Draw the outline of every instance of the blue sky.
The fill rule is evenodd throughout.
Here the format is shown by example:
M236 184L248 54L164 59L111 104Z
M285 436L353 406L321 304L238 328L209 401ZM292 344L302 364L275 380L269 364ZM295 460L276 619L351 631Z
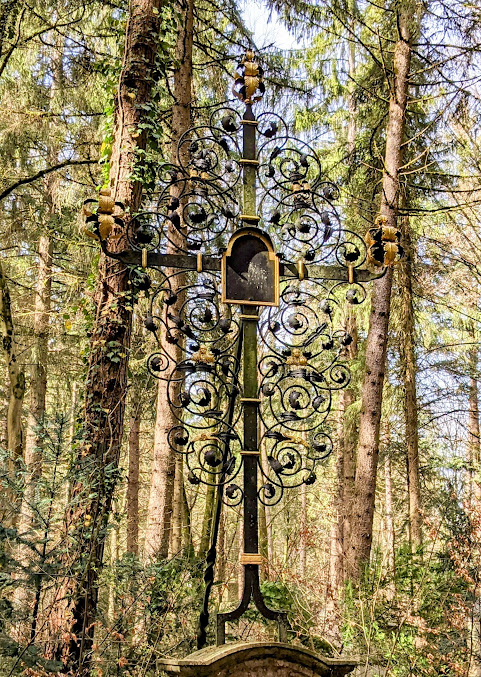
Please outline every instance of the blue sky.
M284 25L278 20L276 12L268 10L264 3L253 0L242 0L240 4L240 8L245 21L248 27L253 33L258 48L262 48L269 45L272 45L280 49L292 49L299 46L297 40L289 33Z

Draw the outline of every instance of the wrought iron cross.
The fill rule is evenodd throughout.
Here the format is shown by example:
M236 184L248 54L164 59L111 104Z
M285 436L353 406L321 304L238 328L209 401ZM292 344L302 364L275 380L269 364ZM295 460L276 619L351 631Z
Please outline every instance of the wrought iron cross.
M286 123L277 113L263 113L256 119L252 108L263 96L262 71L249 50L239 65L233 92L245 106L242 115L232 107L220 107L207 122L189 129L179 141L176 164L162 164L158 170L159 190L156 201L132 220L126 235L131 248L119 254L108 250L108 237L115 220L120 218L108 193L101 194L97 212L87 211L86 231L100 241L104 252L129 267L133 288L144 289L150 298L150 310L144 325L159 339L159 349L148 358L148 369L157 378L166 379L169 402L177 422L167 434L167 443L185 458L190 483L215 485L217 494L214 534L207 558L206 589L198 639L199 648L205 645L209 594L214 579L217 533L222 504L243 505L244 548L239 560L244 569L244 593L237 609L217 615L217 642L225 643L225 623L240 618L252 599L262 616L279 622L279 640L286 640L287 614L269 609L263 599L259 578L258 503L276 504L286 488L314 483L316 466L332 452L329 419L333 394L350 382L345 351L352 339L343 327L343 305L361 303L366 295L363 284L383 274L384 267L401 254L397 232L388 232L381 223L369 231L367 244L359 234L342 228L335 206L339 189L324 177L317 154L306 142L290 138ZM363 268L366 260L379 266L379 274Z

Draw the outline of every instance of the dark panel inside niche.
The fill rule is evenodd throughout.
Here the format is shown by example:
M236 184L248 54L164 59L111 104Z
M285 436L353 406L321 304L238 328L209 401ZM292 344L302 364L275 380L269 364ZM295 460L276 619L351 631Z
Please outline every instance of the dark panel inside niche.
M257 237L252 235L245 235L237 239L232 246L231 255L226 260L226 276L225 293L226 299L240 302L245 301L251 303L275 303L275 262L269 258L269 252L265 243Z

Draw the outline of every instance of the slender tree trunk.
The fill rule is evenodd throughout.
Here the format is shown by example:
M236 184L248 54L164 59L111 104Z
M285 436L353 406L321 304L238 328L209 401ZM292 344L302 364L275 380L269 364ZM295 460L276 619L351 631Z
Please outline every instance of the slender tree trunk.
M33 352L33 372L30 385L30 399L24 460L27 471L18 521L18 533L26 539L32 538L36 523L35 510L37 499L37 485L42 472L43 422L46 406L48 343L51 289L52 255L52 241L49 235L42 235L39 240L34 328L36 342ZM32 607L35 591L27 585L20 585L15 589L14 605L25 610ZM20 566L26 570L32 565L32 550L27 545L21 544L17 550L16 557Z
M107 524L116 482L123 428L132 318L127 271L124 266L102 255L100 260L97 286L95 294L96 313L90 343L90 354L86 388L83 436L75 466L75 482L72 489L73 507L69 510L66 521L69 534L78 547L70 549L65 564L67 578L64 598L69 600L72 621L70 628L62 627L64 640L61 653L78 675L89 674L98 598L98 577L102 566ZM162 0L131 0L125 36L125 44L115 111L114 143L110 169L110 181L114 198L126 206L125 226L141 205L142 185L132 172L139 151L147 147L147 134L141 122L149 115L147 110L155 75L155 61L161 27L159 12ZM108 246L114 251L123 251L127 246L125 233L114 230Z
M165 560L168 556L169 539L171 527L173 490L175 474L175 459L174 454L167 442L167 435L174 422L170 423L171 412L166 396L164 381L159 381L156 416L154 435L153 464L151 474L147 522L144 548L144 552L147 559L158 557Z
M182 550L182 529L183 495L184 482L183 469L183 458L179 453L175 460L175 468L173 494L172 525L171 551L172 557L180 554Z
M25 462L28 468L32 467L33 474L40 470L39 465L41 461L38 450L42 447L41 430L46 404L49 324L51 301L51 286L53 245L50 235L40 235L38 250L38 256L34 330L36 344L34 348L33 372L30 384L30 394L29 413L25 449ZM50 181L47 189L50 193L54 189ZM51 204L51 216L53 217L54 208ZM52 194L49 200L53 200Z
M331 616L338 619L339 603L345 578L345 567L346 545L349 541L351 506L353 498L355 466L355 427L347 422L346 413L355 400L353 388L344 388L339 394L338 456L336 465L337 489L334 499L334 520L331 530L330 546L331 550L329 580L329 598L333 607ZM347 148L349 164L354 160L355 152L357 110L355 92L356 70L355 41L351 38L348 42L348 72L350 80L348 87L347 101L348 107ZM346 351L349 362L357 356L357 329L356 316L349 310L346 323L346 330L354 339ZM349 10L351 30L354 30L353 21L357 7L356 0L350 0Z
M8 371L8 384L7 433L7 443L11 458L10 473L13 479L15 460L22 455L22 407L25 390L25 376L22 368L17 359L15 338L10 296L7 280L0 262L0 337L3 352Z
M305 580L306 574L307 550L307 486L303 483L300 489L300 523L299 546L299 575L301 580Z
M120 553L119 534L119 525L116 521L110 532L109 537L110 563L110 567L113 569L118 561ZM110 624L112 628L116 620L116 612L118 599L115 579L108 582L108 606L107 615ZM114 498L112 502L112 511L116 513L117 507L117 499Z
M340 605L344 575L343 546L345 525L344 515L345 501L350 492L347 491L344 477L345 455L348 440L346 438L346 420L345 407L348 400L347 396L349 393L344 390L339 394L339 405L337 435L339 441L336 462L336 489L333 499L333 519L330 530L329 572L326 599L326 616L329 626L328 631L333 641L337 641L339 637L339 631Z
M265 531L267 552L268 564L268 569L272 566L275 554L274 550L272 530L271 509L269 505L264 505L265 523ZM265 445L262 445L260 453L260 461L265 477L268 477L269 467ZM264 433L263 425L261 421L261 438Z
M218 551L216 565L216 576L217 580L220 584L218 587L218 606L222 603L225 590L226 562L226 510L224 509L221 514L219 527L218 540Z
M168 403L167 382L159 379L153 459L145 544L145 554L147 558L156 557L164 559L168 556L169 540L172 523L173 498L175 475L175 453L167 443L167 435L170 429L179 423L172 412ZM176 61L178 65L174 72L174 103L172 107L172 141L171 158L173 163L177 164L177 144L183 133L188 130L191 124L192 69L193 25L193 0L181 0L181 10L185 19L179 30L176 46ZM185 233L169 224L168 231L168 253L176 253L185 249ZM182 357L181 345L170 346L171 364L180 361ZM174 293L185 285L185 275L181 274L171 279L172 290ZM179 315L184 295L180 294L177 303L170 308L170 313ZM178 189L174 187L171 192L173 197L179 197ZM165 275L172 275L174 271L166 268ZM187 155L182 159L187 164ZM183 151L186 155L188 150L184 147Z
M142 413L141 406L136 406L130 423L129 442L129 462L127 492L127 552L137 556L138 552L139 516L139 476L140 456L139 452L140 448L140 426Z
M345 563L351 530L351 515L354 492L356 443L358 432L355 418L350 410L355 401L356 397L353 386L340 391L339 397L338 457L336 466L337 474L337 494L335 500L336 521L333 527L332 541L331 541L334 552L331 569L331 588L340 596L346 577L346 568ZM350 311L346 323L346 331L352 338L352 343L346 348L346 356L349 363L356 358L358 353L358 338L356 316Z
M410 543L412 552L416 552L422 544L422 529L421 496L419 466L418 414L416 384L417 367L415 349L415 328L413 298L413 289L412 246L409 227L409 221L407 217L402 220L403 245L405 252L405 260L401 265L399 273L399 281L401 289L401 316L400 359L404 391L404 411L407 457L406 455L407 467Z
M25 390L25 377L23 369L17 359L17 350L15 338L10 296L8 284L0 260L0 343L7 368L8 375L6 431L8 455L7 470L9 481L13 484L16 478L17 461L22 455L22 407ZM13 488L9 487L2 494L0 501L0 520L7 526L13 526L15 523L18 505L18 496Z
M71 400L71 409L69 431L69 438L70 452L69 457L70 457L75 439L76 433L77 413L78 393L78 383L74 382L72 385ZM65 506L70 503L72 491L72 483L70 474L66 477L65 488Z
M480 550L481 536L481 447L479 413L478 373L478 351L475 345L469 353L469 382L468 437L468 459L470 470L470 482L471 488L468 498L473 527L472 532L472 540L474 544L472 558L474 574L473 591L473 604L468 623L469 641L469 660L468 677L481 677L481 580L479 575L481 554ZM474 329L471 333L474 344L476 339Z
M35 293L34 330L35 342L32 353L32 371L30 381L30 397L24 456L26 475L18 522L18 533L26 538L33 537L39 522L35 517L35 508L37 496L37 485L42 472L43 446L43 424L46 407L49 328L51 304L52 267L53 244L50 233L56 212L55 206L58 180L56 174L49 174L44 182L44 186L48 209L38 244L37 277ZM52 79L49 95L49 109L51 110L63 81L63 41L57 41L56 47L52 61ZM34 589L20 584L15 590L14 603L18 608L31 609L35 593ZM24 544L20 544L17 550L16 558L22 568L32 568L32 550ZM53 166L58 160L58 148L51 144L48 154L48 164Z
M395 592L394 584L395 566L395 538L393 512L392 490L391 461L389 454L389 450L386 450L384 465L385 477L385 529L386 541L387 569L388 575L391 580L388 586L388 598L393 599Z
M469 354L469 387L468 410L468 459L470 470L470 485L469 500L478 502L481 509L481 439L480 434L479 411L478 374L478 351L474 329L470 332L474 345Z
M237 552L237 560L239 563L240 555L244 549L244 537L242 521L239 519L237 534L237 541L238 545ZM244 576L243 567L238 565L237 570L237 579L238 595L237 599L242 599L244 586Z
M210 546L213 522L215 502L216 488L212 485L208 485L205 492L205 504L202 525L200 542L198 552L198 557L202 559L205 557Z
M194 554L191 526L191 513L188 502L184 481L182 484L182 547L184 552L190 557Z
M369 561L371 548L379 447L379 436L390 310L393 271L390 267L384 276L373 283L370 323L366 349L365 375L362 391L362 401L356 467L355 485L350 540L347 555L347 577L358 581L364 567ZM396 228L398 212L400 187L399 174L403 161L403 148L408 87L411 56L411 25L414 19L414 5L409 1L397 12L399 35L394 50L394 78L390 100L386 136L386 143L380 211L387 221L386 226Z
M268 542L267 531L266 510L266 506L261 502L259 502L258 507L259 538L259 552L263 558L262 564L260 567L260 572L261 582L265 581L268 577L268 565L269 559Z

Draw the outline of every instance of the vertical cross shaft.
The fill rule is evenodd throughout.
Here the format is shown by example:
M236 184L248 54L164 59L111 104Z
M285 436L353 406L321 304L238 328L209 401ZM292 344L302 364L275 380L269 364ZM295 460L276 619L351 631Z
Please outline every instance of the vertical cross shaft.
M243 388L244 392L243 405L243 427L244 499L244 554L258 554L258 516L257 483L258 437L258 409L257 374L257 322L255 310L253 314L252 306L244 306L243 329L244 342L243 357Z
M243 387L244 392L243 413L243 448L246 453L244 458L244 553L258 554L258 526L257 481L258 427L258 407L257 360L257 306L243 306L242 329L244 338L243 345ZM252 218L250 222L248 217L256 217L256 183L257 169L255 164L256 160L256 123L251 104L247 102L243 120L243 206L244 220L250 225L256 225L256 220Z
M241 555L241 562L244 568L244 587L242 599L237 609L232 612L217 614L217 644L225 643L225 623L240 618L247 608L251 599L264 617L279 622L279 641L287 641L287 616L285 612L273 611L266 606L260 589L259 567L261 560L258 550L258 507L257 480L259 449L258 428L259 418L257 338L258 307L253 305L242 305L241 328L243 340L243 447L242 451L244 478L243 486L244 496L244 514L243 518L244 551ZM256 123L251 103L247 102L243 122L243 211L242 220L249 226L257 226L258 218L256 212L256 180L257 174L256 141Z

